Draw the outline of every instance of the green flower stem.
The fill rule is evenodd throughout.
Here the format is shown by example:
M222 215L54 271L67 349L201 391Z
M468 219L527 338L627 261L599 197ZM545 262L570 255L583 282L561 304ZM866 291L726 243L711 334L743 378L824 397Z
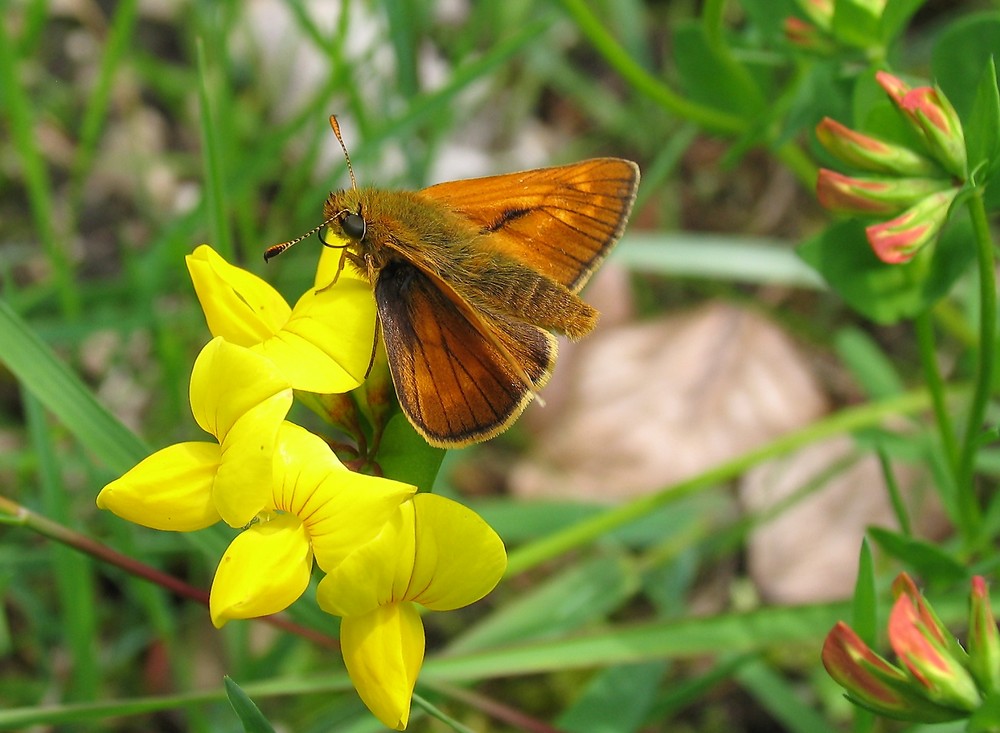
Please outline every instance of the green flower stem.
M914 322L921 362L924 374L924 379L931 396L938 430L953 479L957 481L960 462L960 449L946 402L945 385L940 372L936 354L934 328L930 310L926 310L915 318Z
M994 252L980 187L969 198L967 204L974 231L979 275L980 297L979 359L972 401L970 406L966 431L964 435L958 474L957 501L964 537L969 538L975 537L981 517L973 480L975 460L987 404L992 390L993 368L996 332L996 311L997 305Z
M0 524L10 524L22 526L59 543L160 586L177 595L207 606L209 599L208 592L185 583L159 570L120 553L78 532L38 514L6 497L0 496ZM274 615L260 618L260 620L278 628L306 639L315 644L334 649L339 649L339 642L334 638L292 622L281 616Z
M892 464L885 449L879 447L877 454L883 477L891 504L902 534L907 537L912 537L912 529L906 505L892 469Z
M599 537L639 519L661 507L735 478L754 466L790 453L813 443L838 435L874 426L893 416L918 412L931 406L931 397L927 391L919 390L876 402L845 409L801 429L781 436L771 442L660 491L580 522L573 526L510 553L507 573L509 577L525 571L575 548L587 545Z
M772 151L784 165L789 168L802 184L806 186L809 190L814 191L818 174L817 166L809 156L797 144L789 142Z

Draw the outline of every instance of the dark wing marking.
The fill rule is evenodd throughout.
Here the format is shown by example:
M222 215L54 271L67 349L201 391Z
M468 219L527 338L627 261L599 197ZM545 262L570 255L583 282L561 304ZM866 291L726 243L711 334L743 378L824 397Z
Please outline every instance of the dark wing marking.
M563 166L434 185L418 192L469 218L488 238L489 245L577 292L622 234L634 201L639 179L639 170L635 163L617 158L600 158Z

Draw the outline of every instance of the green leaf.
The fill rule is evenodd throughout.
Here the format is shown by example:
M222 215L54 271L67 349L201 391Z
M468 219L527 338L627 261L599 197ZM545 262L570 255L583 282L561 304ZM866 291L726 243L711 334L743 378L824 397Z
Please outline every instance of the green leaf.
M240 720L246 733L275 733L274 728L264 716L256 705L242 689L229 677L225 675L224 680L226 693L233 708Z
M938 37L931 54L931 66L933 79L943 90L963 121L967 120L978 92L977 87L970 82L982 78L983 71L1000 48L1000 12L988 12L968 15L949 24Z
M838 354L853 376L861 385L867 395L874 399L880 399L900 394L905 391L905 386L896 369L893 362L868 334L858 328L847 328L836 333L834 344Z
M972 108L964 127L969 170L972 174L974 182L978 185L982 185L991 179L1000 165L1000 92L998 86L995 62L992 56L981 76ZM994 186L987 189L986 207L992 210L1000 201L1000 186Z
M928 583L936 581L954 582L956 578L965 578L968 574L965 566L935 545L882 528L872 527L867 531L873 540L886 552L911 569Z
M387 423L378 454L377 459L385 477L408 483L417 486L419 490L430 491L446 453L444 449L430 446L422 436L416 432L403 414L397 413Z
M827 116L840 121L849 120L851 86L845 83L842 71L842 60L817 60L805 69L800 82L796 86L795 93L783 122L783 128L778 142L790 140L804 130L808 133L808 138L814 149L819 155L828 160L834 159L817 143L813 131L822 118Z
M792 0L742 0L740 6L753 23L755 32L760 34L762 38L770 41L769 46L777 45L786 42L783 27L784 20L796 13L795 6Z
M707 40L703 25L692 20L691 22L679 24L674 33L674 56L682 86L691 99L721 111L732 113L751 119L765 109L764 99L756 83L744 67L737 64L727 56L722 56L713 49Z
M583 627L604 620L634 594L639 586L639 576L634 564L622 553L603 555L578 564L537 586L520 598L508 602L489 617L454 641L449 647L449 654L500 646L505 643L562 637Z
M861 48L869 48L881 46L880 31L880 14L875 13L869 3L860 2L856 0L838 0L834 5L834 11L831 26L832 35L839 41L844 44Z
M836 733L836 729L811 705L803 700L798 682L788 679L787 675L780 674L762 660L754 660L737 670L735 677L742 687L781 725L775 727L789 733Z
M801 644L816 654L826 633L847 611L844 603L790 607L767 607L747 613L734 613L708 617L690 617L673 621L631 622L565 638L506 645L469 654L451 654L427 657L421 676L428 680L454 680L529 674L552 670L583 669L672 658L692 658L707 654L748 652L773 647L789 649Z
M901 31L916 11L924 4L927 0L888 0L882 13L880 24L880 34L884 45L888 46L896 35Z
M859 555L858 570L852 602L851 625L863 641L872 646L876 645L878 625L878 597L875 581L873 558L867 537L862 542Z
M863 223L853 219L837 223L799 247L798 254L819 272L830 286L855 310L876 322L888 324L917 315L946 294L955 282L965 271L973 259L971 224L963 216L948 224L937 242L921 251L912 261L899 265L889 265L876 258L865 236Z
M588 683L582 694L575 701L557 720L555 726L560 730L582 733L605 731L625 733L642 729L654 704L659 702L662 694L659 684L669 664L661 660L639 664L619 666L601 670ZM620 704L627 699L628 705Z

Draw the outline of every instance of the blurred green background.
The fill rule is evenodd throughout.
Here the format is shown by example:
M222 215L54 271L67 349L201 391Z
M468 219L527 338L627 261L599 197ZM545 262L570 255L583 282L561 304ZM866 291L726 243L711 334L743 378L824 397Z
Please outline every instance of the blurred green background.
M95 508L96 492L149 448L194 438L186 387L192 359L208 335L182 259L202 241L273 283L290 299L310 285L319 246L310 241L265 266L262 250L317 225L326 193L348 183L343 158L326 119L338 115L360 185L413 188L441 181L612 155L638 160L644 176L630 230L616 257L630 267L638 311L647 315L717 297L761 303L804 343L820 347L850 318L792 253L793 246L826 223L807 186L810 164L759 150L760 128L726 129L733 117L683 121L662 102L663 89L698 77L677 65L677 29L695 24L702 4L692 1L385 0L367 1L0 1L0 290L4 307L29 329L15 344L21 358L31 337L54 353L135 436L110 422L88 434L101 412L41 356L34 396L0 365L0 494L205 588L226 539L221 531L182 537L134 528ZM221 694L221 675L233 676L285 731L378 730L347 686L336 654L249 623L212 630L206 611L12 525L0 529L0 710L179 693L187 696L164 711L88 722L72 708L57 730L220 731L241 729ZM719 630L737 628L741 583L725 593L731 611L694 649L718 654L711 665L679 669L665 658L597 679L570 663L554 674L491 681L482 693L547 720L602 683L610 700L642 699L635 709L578 707L561 722L568 729L636 730L648 720L672 721L666 730L837 730L814 710L822 698L843 718L846 704L816 666L820 636L842 607L822 605L762 618L772 654L747 661ZM550 596L590 609L579 618L568 612L531 639L643 616L647 601L670 619L686 618L685 595L706 567L739 566L744 525L712 544L686 544L685 531L708 533L730 505L709 496L674 508L590 557L575 557ZM531 444L531 433L518 430L487 449L448 457L442 489L466 488L496 497L511 457ZM505 539L525 543L598 510L576 505L530 509L495 497L488 515ZM517 596L540 579L521 577L479 607L433 621L428 646L436 650L497 607L516 613ZM990 3L928 3L915 26L912 55L947 19ZM657 548L656 561L622 571L621 545ZM750 64L780 69L763 36L744 46ZM460 705L462 721L478 731L515 729ZM310 600L293 609L298 621L336 633ZM855 393L827 363L830 389L843 400ZM742 30L750 23L736 2L725 8L727 24ZM531 623L552 600L537 600L508 629ZM693 99L724 98L728 91L686 88ZM637 586L656 584L655 601L634 600ZM0 354L15 347L11 327L0 331ZM705 126L732 136L730 144L699 131ZM440 723L415 720L413 730L444 729ZM489 661L469 672L466 677L488 676ZM775 2L769 13L790 12L791 2ZM821 692L800 695L807 680ZM588 581L613 581L614 592Z

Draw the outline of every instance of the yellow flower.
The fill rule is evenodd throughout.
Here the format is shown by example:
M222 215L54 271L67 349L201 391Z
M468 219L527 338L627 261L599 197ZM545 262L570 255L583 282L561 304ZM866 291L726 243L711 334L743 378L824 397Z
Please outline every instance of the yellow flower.
M97 505L131 522L160 530L191 531L209 526L222 519L235 528L244 526L269 504L273 480L273 458L278 431L292 403L292 388L270 360L218 338L210 342L197 357L189 386L192 411L200 427L215 437L218 443L200 442L179 443L152 454L120 478L106 485L97 498Z
M418 603L431 610L451 610L473 603L490 592L506 570L506 555L501 539L477 514L454 501L431 494L419 494L401 506L375 539L350 554L320 582L316 595L322 610L341 617L341 645L348 673L362 700L385 725L401 731L407 725L412 693L424 654L424 636L422 623L413 604Z
M363 380L370 361L374 341L375 307L370 285L351 268L345 268L336 284L307 291L292 309L272 286L251 273L228 263L206 244L186 257L189 272L212 334L260 353L273 361L296 389L323 394L346 392L358 386Z
M230 619L248 618L275 613L291 605L308 587L313 557L323 570L333 570L346 557L376 536L402 503L414 495L415 487L391 480L354 473L343 466L322 439L299 426L286 422L281 427L275 459L275 478L268 511L233 541L221 561L213 582L210 598L210 610L213 623L219 628Z
M283 420L292 402L292 390L269 359L217 337L204 348L195 363L190 388L192 410L199 425L219 441L182 443L158 451L102 490L97 504L123 518L159 530L190 531L204 528L222 519L234 527L250 526L234 539L221 560L210 594L210 614L217 627L234 618L247 618L279 612L296 600L308 586L314 556L321 568L331 570L356 549L372 540L396 511L416 490L414 486L351 472L342 465L322 438Z

